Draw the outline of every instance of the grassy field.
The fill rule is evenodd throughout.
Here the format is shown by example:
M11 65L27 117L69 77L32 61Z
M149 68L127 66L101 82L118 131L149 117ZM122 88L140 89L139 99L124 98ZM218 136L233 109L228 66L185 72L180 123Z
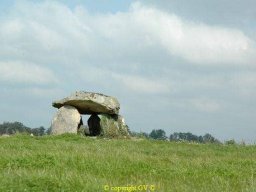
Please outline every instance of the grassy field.
M252 146L201 144L177 143L162 141L136 140L113 140L86 138L76 135L68 135L35 137L20 135L8 137L0 137L0 191L91 191L95 192L100 191L162 191L166 192L173 191L201 191L205 192L240 191L256 191L256 146Z

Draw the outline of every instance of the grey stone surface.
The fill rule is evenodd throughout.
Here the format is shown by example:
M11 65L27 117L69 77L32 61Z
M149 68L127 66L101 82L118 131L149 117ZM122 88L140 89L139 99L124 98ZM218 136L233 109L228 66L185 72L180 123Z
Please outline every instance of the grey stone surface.
M129 128L127 124L126 125L125 120L123 116L119 115L118 114L118 119L117 120L119 127L119 132L123 135L129 136L130 135L129 132Z
M72 106L64 105L66 106L63 106L59 109L58 110L54 117L52 121L51 127L52 131L51 134L57 135L65 133L77 133L78 128L80 124L81 119L81 115L80 114L76 108Z
M90 135L90 131L88 126L86 126L84 130L85 135L88 136Z
M123 117L119 115L114 115L102 114L98 117L100 117L100 125L101 135L108 137L118 137L123 136L128 137L129 135L128 126L126 125Z
M113 138L116 137L121 137L123 136L128 137L129 135L128 126L126 125L123 117L119 115L99 114L101 115L93 114L92 114L88 120L88 123L90 136L100 136Z
M119 113L120 105L117 99L113 97L105 95L99 93L95 93L80 91L78 91L66 98L56 101L53 102L53 107L59 108L65 105L69 105L74 107L82 114L102 114L100 113L107 114L117 114Z

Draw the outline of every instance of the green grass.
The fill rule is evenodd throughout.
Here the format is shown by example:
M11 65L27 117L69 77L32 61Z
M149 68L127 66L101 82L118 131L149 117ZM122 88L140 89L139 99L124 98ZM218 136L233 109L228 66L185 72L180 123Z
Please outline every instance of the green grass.
M136 140L113 140L86 138L76 135L47 136L41 137L33 137L22 135L7 137L0 137L0 191L88 191L118 191L116 187L122 187L129 186L138 189L133 191L142 191L143 185L148 185L148 189L152 187L156 189L151 191L162 191L166 192L173 191L200 191L204 192L241 191L256 192L256 146L200 144L177 143L162 141ZM110 190L103 189L108 186Z

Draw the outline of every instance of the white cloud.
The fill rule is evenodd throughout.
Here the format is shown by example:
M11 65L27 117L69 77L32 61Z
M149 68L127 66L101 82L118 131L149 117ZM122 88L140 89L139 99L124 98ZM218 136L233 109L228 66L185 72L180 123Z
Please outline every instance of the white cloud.
M180 110L183 110L186 114L189 110L189 114L190 113L200 112L204 114L207 113L214 113L223 111L227 106L220 101L213 99L205 97L201 97L199 96L197 97L191 97L180 99L175 100L170 103L171 107L176 108Z
M70 61L80 57L85 53L89 53L89 46L94 44L93 42L89 42L91 37L89 33L89 29L86 25L86 21L79 20L74 10L74 12L66 6L56 2L47 1L40 3L31 3L24 1L21 3L17 3L10 13L9 17L1 18L0 27L0 55L2 58L13 59L21 59L33 62L40 63L44 62L49 64L49 61L54 63L61 62L61 65L68 63L70 66Z
M32 95L36 97L46 98L53 97L51 98L58 97L59 95L63 95L65 94L64 91L58 88L42 88L36 87L33 87L29 88L25 88L20 91L22 95L23 94Z
M132 14L135 18L137 25L141 27L145 34L150 34L152 38L169 51L171 55L180 57L193 63L204 64L247 64L253 62L255 58L256 49L255 48L255 42L248 37L241 31L239 29L235 29L215 26L199 23L194 23L190 21L187 21L175 15L152 8L145 7L140 4L136 4L133 7Z
M10 20L3 22L2 22L0 30L2 38L3 37L12 37L14 41L15 40L18 40L16 39L20 36L18 36L24 28L24 26L20 20L15 18L15 19ZM6 38L5 40L7 40ZM10 38L9 40L11 40Z
M106 69L101 69L94 67L85 67L80 69L76 72L79 74L79 81L86 81L93 84L97 84L96 83L103 85L105 84L106 79L110 80L116 85L120 86L122 90L127 90L132 91L137 93L154 94L162 94L162 93L166 94L170 92L170 84L167 79L165 81L163 78L159 78L155 80L142 76L130 75L123 73L119 73ZM97 82L96 81L97 78Z
M132 90L130 91L141 93L156 94L169 93L170 91L170 86L168 85L169 83L163 80L154 80L146 78L139 77L139 76L124 75L116 74L112 74L113 78L121 82L123 87L121 88Z
M256 74L253 72L239 72L241 73L233 74L228 82L231 87L242 96L244 96L248 98L255 98L256 94Z
M99 71L107 78L109 72L122 75L112 76L120 80L121 84L132 90L138 90L150 93L154 92L169 93L170 89L166 79L172 80L172 90L180 89L184 83L167 75L163 77L164 81L156 79L163 74L147 75L142 73L151 69L146 69L148 65L146 58L158 57L155 61L161 61L161 55L154 55L154 50L167 51L170 56L161 63L153 63L161 68L168 63L168 59L174 56L196 64L216 64L221 65L246 64L255 65L255 42L244 34L242 30L204 24L186 20L177 15L138 3L133 3L128 11L106 14L91 14L82 7L71 9L64 5L56 2L47 1L40 3L18 3L10 13L10 17L2 18L0 25L0 56L5 60L25 60L38 65L15 62L1 62L1 80L17 82L31 82L35 80L38 84L56 82L53 71L62 66L62 70L72 70L72 73L79 73L83 67L88 74L82 77L91 81L102 81ZM217 87L225 82L225 79L219 80L217 76L209 78L201 77L188 79L185 83L187 87ZM138 62L137 69L143 72L137 75L122 70L124 66L117 70L115 66L125 65L125 69L129 69L129 63ZM98 70L89 70L93 68Z
M133 3L129 11L110 14L90 14L82 7L77 7L73 10L61 4L55 2L47 1L42 3L26 3L18 4L13 12L12 19L8 19L0 23L0 35L1 51L0 55L7 56L7 57L21 55L20 50L21 48L25 53L29 53L34 50L49 54L49 59L56 59L63 62L63 58L73 61L70 59L77 60L87 58L99 59L99 55L104 59L116 60L116 58L127 59L127 55L132 59L144 55L148 55L150 49L165 49L170 55L170 57L176 56L192 63L199 64L253 64L256 56L255 42L244 34L242 30L217 26L213 26L202 23L196 23L185 20L178 16L152 7L145 6L140 3Z
M217 101L212 100L204 98L200 98L196 99L193 99L189 100L189 104L194 108L197 110L204 112L216 112L220 111L222 107L221 106Z
M55 83L58 81L51 70L48 69L34 64L19 62L13 62L7 61L9 62L0 62L0 81L6 82L17 83L27 83L40 85L43 84L48 84Z

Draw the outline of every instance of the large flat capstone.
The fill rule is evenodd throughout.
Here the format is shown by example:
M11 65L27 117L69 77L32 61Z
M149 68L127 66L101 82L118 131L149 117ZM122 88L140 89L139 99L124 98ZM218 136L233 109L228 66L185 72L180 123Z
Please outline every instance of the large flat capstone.
M119 113L120 105L117 99L113 97L105 95L99 93L95 93L80 91L78 91L66 98L56 101L55 100L52 104L53 107L59 108L65 105L73 106L74 107L82 114L117 114Z

